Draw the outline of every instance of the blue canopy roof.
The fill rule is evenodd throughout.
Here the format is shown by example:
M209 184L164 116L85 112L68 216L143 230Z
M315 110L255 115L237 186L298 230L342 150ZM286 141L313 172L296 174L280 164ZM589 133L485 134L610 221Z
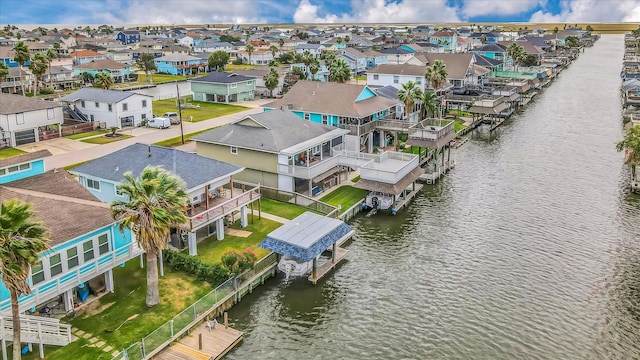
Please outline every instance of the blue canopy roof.
M290 257L298 259L302 261L310 261L339 240L354 230L341 220L327 217L310 212L306 212L270 233L267 236L259 245L259 247Z

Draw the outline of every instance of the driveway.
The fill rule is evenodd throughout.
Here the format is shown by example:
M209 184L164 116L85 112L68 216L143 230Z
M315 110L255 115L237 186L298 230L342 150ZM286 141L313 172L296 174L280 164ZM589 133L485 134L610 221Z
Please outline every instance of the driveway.
M98 146L98 145L65 138L58 138L54 139L17 146L18 149L28 152L32 152L45 149L50 151L52 155L56 155L65 154L70 152L83 151Z

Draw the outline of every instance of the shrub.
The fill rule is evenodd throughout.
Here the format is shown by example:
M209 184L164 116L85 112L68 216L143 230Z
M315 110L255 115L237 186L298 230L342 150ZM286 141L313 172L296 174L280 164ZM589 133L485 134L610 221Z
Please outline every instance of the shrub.
M184 252L183 252L168 249L163 251L163 258L174 270L184 272L189 275L196 277L199 280L208 282L211 286L216 287L229 279L229 276L225 268L224 268L219 264L208 264Z
M236 59L234 60L233 60L232 64L235 65L242 65L243 63L242 59Z
M227 252L222 255L221 259L221 263L224 268L230 276L238 275L245 271L253 268L257 259L257 257L252 249L246 249L243 253L233 250Z
M50 88L44 88L40 90L40 94L44 95L48 95L53 94L55 93L54 89Z

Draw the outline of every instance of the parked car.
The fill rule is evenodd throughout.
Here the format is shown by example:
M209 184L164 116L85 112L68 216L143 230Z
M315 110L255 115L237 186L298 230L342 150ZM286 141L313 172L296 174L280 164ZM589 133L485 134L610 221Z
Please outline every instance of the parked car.
M180 124L180 119L177 113L175 112L167 112L162 115L163 118L167 118L169 119L171 124Z
M170 127L171 123L170 119L163 117L158 117L148 120L146 126L149 127L162 129L166 129Z

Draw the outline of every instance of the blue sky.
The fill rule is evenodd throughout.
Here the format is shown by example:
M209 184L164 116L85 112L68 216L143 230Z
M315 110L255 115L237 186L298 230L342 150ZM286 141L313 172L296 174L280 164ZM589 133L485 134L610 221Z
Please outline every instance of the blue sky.
M161 24L272 23L406 23L471 22L640 22L640 0L82 0L81 0L0 0L0 24Z

